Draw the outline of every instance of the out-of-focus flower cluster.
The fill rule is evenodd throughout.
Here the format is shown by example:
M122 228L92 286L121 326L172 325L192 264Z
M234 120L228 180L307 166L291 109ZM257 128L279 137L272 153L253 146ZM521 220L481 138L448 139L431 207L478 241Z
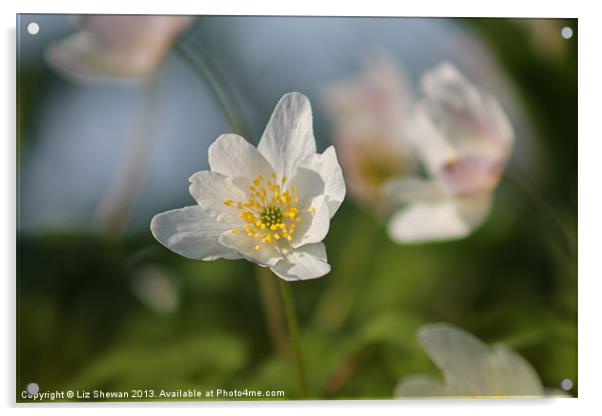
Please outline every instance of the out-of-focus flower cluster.
M495 97L473 85L451 63L443 63L424 74L421 79L422 96L415 97L402 69L389 57L379 56L367 62L364 73L359 77L336 84L326 91L327 106L334 126L334 139L341 156L341 161L351 192L359 200L375 207L380 214L390 216L388 227L390 236L396 241L406 243L462 238L468 235L484 221L489 211L492 195L511 153L514 135L510 122Z

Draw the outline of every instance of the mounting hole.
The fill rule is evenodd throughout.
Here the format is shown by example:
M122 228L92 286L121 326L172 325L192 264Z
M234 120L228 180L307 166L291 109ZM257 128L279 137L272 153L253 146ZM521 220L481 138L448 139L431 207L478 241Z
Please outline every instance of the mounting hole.
M27 385L26 390L28 393L34 395L38 393L39 391L39 385L36 383L32 382Z
M573 385L573 381L569 378L566 378L562 380L560 384L561 389L565 391L569 391L572 389Z
M571 39L573 36L573 31L571 27L566 26L561 29L561 36L565 39Z
M40 29L39 25L35 22L32 22L27 25L27 32L32 35L36 35L38 34Z

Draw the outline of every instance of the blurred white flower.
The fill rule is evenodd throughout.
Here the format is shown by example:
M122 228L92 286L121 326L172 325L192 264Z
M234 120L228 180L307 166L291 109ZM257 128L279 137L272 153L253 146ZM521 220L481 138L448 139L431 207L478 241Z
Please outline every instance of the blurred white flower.
M179 289L173 277L165 270L157 266L152 265L148 265L138 270L137 270L132 279L132 290L137 297L149 308L159 313L169 313L174 311L178 308L180 301Z
M151 223L151 230L155 238L169 249L188 258L206 260L243 258L270 269L281 278L287 280L302 280L320 277L330 272L323 241L329 229L330 220L344 199L345 187L341 169L332 146L318 155L313 134L311 107L308 98L299 93L287 93L277 104L257 148L236 134L226 134L219 137L209 148L209 163L211 171L196 172L190 179L190 192L199 205L170 211L155 216Z
M408 81L399 65L385 55L378 55L366 62L366 68L361 76L335 84L326 91L326 102L334 127L333 139L337 144L346 178L353 194L362 202L371 204L380 214L392 215L388 227L390 236L397 242L410 243L461 238L467 236L484 221L489 211L493 191L499 180L512 148L513 130L505 114L494 97L477 89L451 64L445 63L424 74L422 78L423 97L414 98Z
M495 397L518 396L526 397L555 396L567 396L561 391L544 389L536 372L526 360L513 350L501 345L491 348L470 334L447 324L430 324L419 328L418 339L429 356L442 373L443 381L426 375L411 376L402 379L395 389L395 397L439 397L444 396L467 397Z
M385 185L387 195L404 206L390 219L389 232L394 240L405 243L449 239L465 237L483 222L489 211L493 191L499 181L512 149L514 135L512 127L506 115L494 97L476 88L452 64L444 63L423 75L422 86L425 96L416 104L411 123L413 146L427 176L413 177L401 176L390 181Z
M390 56L379 54L365 61L362 74L353 78L338 82L327 89L325 95L326 105L334 127L333 136L351 193L361 201L385 209L387 201L383 199L382 190L383 183L395 176L408 174L416 170L417 164L412 154L409 138L409 121L414 103L410 86L400 66Z
M47 59L52 65L67 75L80 79L92 79L112 77L123 78L134 78L147 76L157 68L177 35L193 20L190 16L127 15L92 15L78 17L78 26L82 29L47 49Z

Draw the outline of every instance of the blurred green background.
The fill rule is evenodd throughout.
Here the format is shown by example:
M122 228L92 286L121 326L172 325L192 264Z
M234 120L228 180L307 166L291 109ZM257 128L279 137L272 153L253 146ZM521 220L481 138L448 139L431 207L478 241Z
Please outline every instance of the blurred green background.
M388 239L383 225L369 211L348 197L333 220L325 242L333 271L324 278L293 285L300 322L303 351L312 398L391 398L399 378L416 373L440 374L416 342L415 333L420 324L449 321L489 343L504 342L519 351L536 369L546 387L558 387L562 379L571 378L576 384L570 394L577 395L577 281L576 258L577 203L577 20L476 19L422 19L440 33L440 25L451 25L464 36L478 41L488 51L517 92L534 144L528 153L518 144L509 173L529 189L503 180L496 193L493 211L487 222L470 237L461 241L411 246L396 245ZM85 389L123 390L136 389L231 389L284 390L288 399L297 397L296 377L290 360L275 353L266 326L254 266L244 261L197 262L183 259L157 244L147 226L151 214L193 203L186 193L186 176L206 166L206 145L189 148L197 168L184 167L176 196L164 197L147 211L135 209L126 232L108 235L96 229L89 217L61 208L67 220L38 222L47 207L29 195L45 126L40 120L56 89L74 89L50 70L41 57L42 46L31 47L31 58L21 57L18 70L18 141L19 225L17 231L17 401L25 385L36 381L42 390ZM236 23L238 18L203 17L196 46L217 63L243 103L254 137L258 136L279 94L264 99L253 92L270 82L269 77L255 79L253 86L233 63L246 57L227 54L239 31L219 43L221 19ZM316 132L322 149L328 141L328 127L316 113ZM350 31L362 20L381 26L380 19L344 19ZM561 27L571 26L575 34L569 43L558 35ZM191 140L202 136L208 145L218 134L196 130ZM327 75L344 77L357 69L349 65ZM204 81L189 71L186 83L203 85ZM93 218L95 207L90 203L79 208ZM229 131L222 114L216 133ZM57 39L68 29L67 23L58 23ZM295 77L279 85L295 90ZM245 25L261 25L261 18L247 19ZM159 184L149 194L164 195ZM113 160L119 160L119 152L106 151ZM50 145L59 153L69 145ZM218 108L210 94L205 94L210 105ZM304 27L304 18L297 18L297 27ZM94 87L92 93L103 94L102 87ZM388 48L375 41L367 46ZM102 108L93 117L103 120ZM383 19L392 24L406 19ZM42 182L38 186L64 188ZM64 101L56 100L50 103L59 107ZM112 136L109 124L103 134ZM407 56L394 52L401 61Z

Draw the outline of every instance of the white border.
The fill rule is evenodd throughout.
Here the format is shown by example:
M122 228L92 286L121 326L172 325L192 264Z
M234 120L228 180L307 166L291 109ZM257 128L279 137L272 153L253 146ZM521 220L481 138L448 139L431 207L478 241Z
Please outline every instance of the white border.
M452 2L443 0L426 0L407 2L397 2L382 0L360 1L333 1L305 0L297 2L289 2L261 0L223 0L211 2L170 2L154 0L138 0L91 2L79 2L67 0L54 0L50 2L41 0L21 0L17 10L22 13L118 13L175 14L275 15L379 16L501 17L557 17L570 18L577 17L582 8L578 6L579 1L548 1L541 5L531 4L522 0L508 0L488 4L485 8L480 1L458 0Z
M341 410L354 414L363 414L367 411L389 414L419 414L444 413L448 415L484 414L505 415L510 412L558 415L566 416L567 412L590 414L589 410L600 409L598 388L602 374L600 363L601 348L599 299L602 292L602 279L597 262L598 236L602 235L600 219L602 211L601 178L602 135L599 126L602 115L599 102L602 92L598 80L600 69L599 41L602 37L599 13L590 5L595 2L561 1L530 2L523 0L509 0L490 2L460 0L399 2L374 0L360 2L307 0L301 2L230 0L207 2L171 2L151 0L123 1L105 1L99 4L63 0L41 1L22 0L17 4L2 3L0 18L4 25L2 48L3 65L0 65L2 89L6 94L2 99L1 124L8 130L2 142L2 197L0 224L2 235L0 250L0 263L4 268L3 278L2 333L1 353L3 374L0 378L0 404L8 408L8 413L61 415L82 414L82 406L58 407L23 406L16 408L12 405L14 396L14 366L15 191L15 43L14 33L16 13L125 13L182 14L328 15L367 16L456 16L513 17L578 17L579 21L577 35L579 43L579 221L579 384L580 398L576 400L536 401L507 400L503 401L441 401L370 402L364 401L316 403L206 403L193 405L189 403L154 405L143 410L148 415L164 415L166 411L186 414L213 413L263 415L267 412L305 415L309 412L330 413ZM90 414L131 413L136 406L99 405L85 408Z

